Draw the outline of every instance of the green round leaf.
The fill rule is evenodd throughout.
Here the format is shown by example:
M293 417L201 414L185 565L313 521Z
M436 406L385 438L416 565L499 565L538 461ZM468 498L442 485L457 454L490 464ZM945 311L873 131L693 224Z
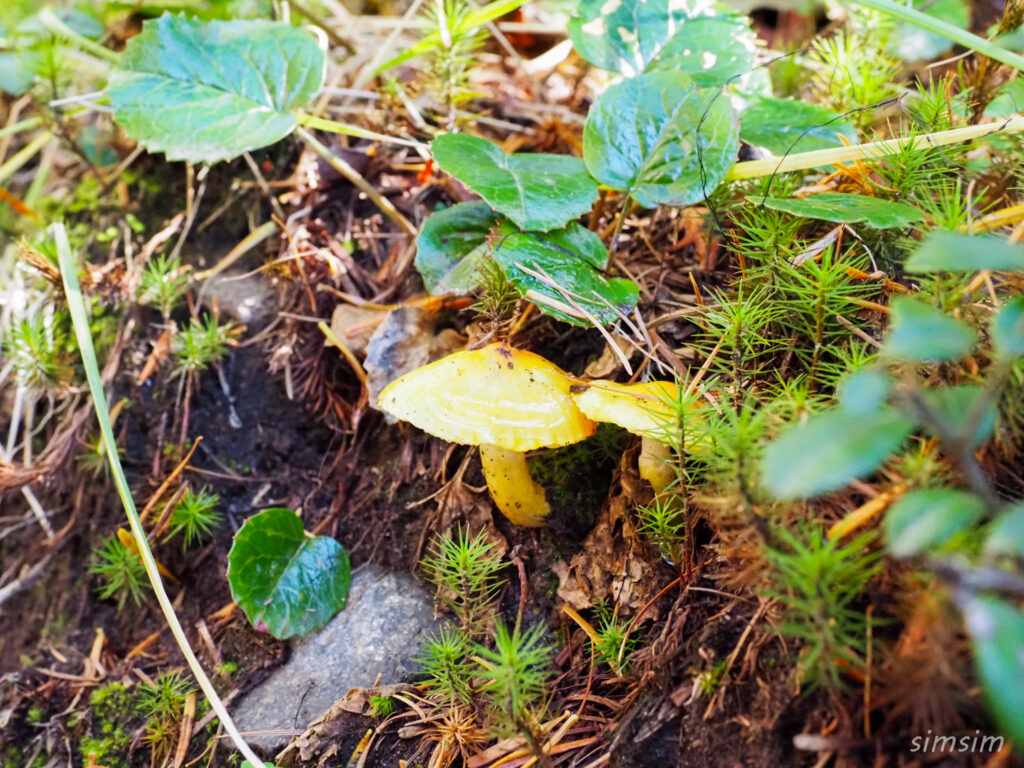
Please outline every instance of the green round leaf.
M625 190L642 206L654 207L660 204L683 206L699 202L712 192L735 162L738 148L738 127L735 113L727 99L714 92L702 93L687 76L676 72L666 71L645 74L631 78L609 88L597 99L590 112L584 130L584 162L594 178L616 189Z
M990 556L1006 555L1024 558L1024 503L1019 503L998 516L992 524L985 542L984 549L985 553Z
M774 496L784 499L807 498L841 488L851 480L867 475L878 467L888 457L899 449L913 428L913 422L891 408L884 408L872 413L864 413L835 410L811 417L806 423L789 428L765 449L762 468L762 483Z
M415 263L429 292L436 295L451 293L469 293L481 283L478 267L482 259L487 257L486 241L490 230L500 217L484 200L466 203L462 203L437 211L427 219L417 239L417 253Z
M989 706L1002 732L1017 744L1024 743L1024 718L1020 717L1024 709L1024 617L1017 607L992 596L969 594L960 601L966 627L972 639L976 667ZM1002 737L987 737L999 740L999 744L991 747L993 753L1002 746Z
M985 390L980 385L965 385L946 386L923 392L922 396L942 419L947 430L965 440L972 449L979 447L994 433L998 410L994 402L989 402L982 412L978 421L973 427L973 434L965 434L971 427L970 420L978 403L985 395Z
M580 159L565 155L527 153L508 155L497 145L482 138L461 134L443 134L433 141L431 147L435 159L441 168L462 182L523 229L544 231L562 226L590 210L598 195L598 186Z
M905 269L909 272L923 273L940 271L957 272L973 272L983 270L1024 271L1024 247L1008 242L1005 238L983 235L973 235L944 231L935 231L924 237L917 249L905 262Z
M689 74L700 87L717 87L752 70L755 61L756 39L747 19L724 6L700 0L582 0L578 8L578 16L570 20L568 30L576 50L593 65L631 77L647 71L670 70Z
M14 96L20 96L32 85L41 62L41 57L38 52L29 50L22 50L17 52L6 52L0 53L0 90Z
M891 327L883 345L882 355L890 359L911 362L939 362L963 358L975 344L975 335L971 329L933 307L910 297L901 296L891 302Z
M346 551L335 539L324 536L311 537L304 531L301 519L291 510L272 507L249 518L236 534L228 558L228 579L233 599L256 628L265 630L277 638L301 636L322 627L347 601L351 575L349 559Z
M884 370L877 368L867 368L847 375L838 383L838 396L839 404L843 411L853 414L871 414L882 407L892 388L893 380Z
M289 134L298 124L292 111L306 104L319 90L324 80L324 55L312 33L283 23L264 21L201 22L167 14L144 24L142 32L129 41L111 75L106 89L117 121L130 136L152 152L165 152L169 160L212 162L234 158L243 152L269 145Z
M1024 296L1019 296L1004 305L991 321L990 332L993 345L997 353L1004 358L1016 357L1024 355Z
M857 131L839 115L821 106L797 100L759 96L743 96L748 105L740 112L740 138L750 144L768 149L776 155L825 149L842 145L839 136L845 137L854 145L858 140Z
M575 325L586 326L591 324L563 294L537 275L546 276L569 294L572 300L601 323L609 323L619 319L614 309L627 313L635 307L638 297L638 288L631 280L606 277L602 272L607 264L608 254L599 236L573 221L564 229L541 233L524 233L517 231L510 223L506 222L495 231L493 255L511 282L525 295L529 290L550 301L546 302L539 298L533 299L540 311ZM559 309L559 305L573 309L573 314Z
M802 217L840 223L854 223L863 222L869 226L878 229L901 227L923 219L924 215L918 208L905 204L861 195L845 193L822 193L806 199L788 198L763 198L751 197L747 199L769 208L786 212Z
M984 512L984 503L972 494L955 489L937 488L911 491L903 496L888 510L885 520L885 531L889 549L896 557L907 557L941 548L956 535L976 522Z

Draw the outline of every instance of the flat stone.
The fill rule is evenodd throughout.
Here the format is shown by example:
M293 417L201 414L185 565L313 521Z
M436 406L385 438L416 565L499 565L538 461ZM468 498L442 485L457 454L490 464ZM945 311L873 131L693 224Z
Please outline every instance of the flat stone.
M295 643L289 660L233 707L233 717L243 733L268 732L246 736L251 745L273 753L288 743L292 732L303 730L351 688L372 686L380 674L382 684L405 682L416 669L412 659L419 655L423 637L441 626L434 615L432 596L422 584L407 574L392 572L371 565L358 568L353 573L348 604L321 630Z

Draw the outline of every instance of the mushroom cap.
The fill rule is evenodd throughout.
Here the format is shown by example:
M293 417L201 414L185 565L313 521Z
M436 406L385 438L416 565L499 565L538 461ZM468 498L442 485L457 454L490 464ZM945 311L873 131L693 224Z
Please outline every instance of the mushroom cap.
M622 384L605 380L595 380L573 386L573 398L580 409L587 417L596 421L616 424L632 433L661 442L669 441L676 428L676 410L668 405L679 398L677 384L669 381L656 381L634 384Z
M406 374L385 387L378 399L378 406L383 410L431 434L451 442L475 445L488 444L515 451L572 444L592 435L598 426L578 409L569 393L574 379L551 362L531 352L513 349L504 344L493 343L479 349L457 352Z

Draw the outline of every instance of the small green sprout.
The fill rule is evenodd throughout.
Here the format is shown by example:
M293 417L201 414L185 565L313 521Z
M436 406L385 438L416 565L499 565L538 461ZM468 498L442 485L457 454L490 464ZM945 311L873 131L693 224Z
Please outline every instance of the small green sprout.
M96 591L102 600L117 596L118 611L122 609L127 598L131 596L137 605L142 603L145 590L150 588L144 567L138 555L130 550L113 535L102 541L99 546L93 549L89 573L100 577L101 583Z
M178 257L168 257L161 255L151 260L146 266L141 276L139 302L152 304L158 308L166 321L174 308L188 289L189 279L187 273L182 267Z
M490 678L482 687L483 693L491 705L493 719L498 728L509 732L532 733L542 717L547 693L546 685L553 648L544 641L545 628L540 624L522 632L518 626L510 632L502 621L496 620L493 650L477 644L473 658L481 668L482 675Z
M223 517L217 506L220 500L218 495L210 492L205 486L197 491L188 488L173 507L169 522L169 529L164 542L181 533L183 549L189 548L211 534L213 530L221 524Z
M383 718L392 714L395 709L395 702L393 698L389 696L372 695L370 699L370 706L373 718Z
M472 667L465 661L468 649L466 640L458 631L450 627L443 627L435 634L427 636L424 642L422 653L416 660L421 666L421 674L426 677L426 684L431 693L438 695L447 706L470 703L472 694Z
M459 619L461 628L468 638L479 634L490 606L504 582L496 576L504 567L494 542L489 541L483 531L472 538L461 529L455 537L439 536L433 540L429 555L421 561L427 579L436 586L441 600L450 607Z
M221 325L211 316L207 316L202 320L191 318L190 325L178 332L174 346L174 355L177 373L191 373L200 371L223 358L227 354L229 345L229 334L232 329L232 323Z

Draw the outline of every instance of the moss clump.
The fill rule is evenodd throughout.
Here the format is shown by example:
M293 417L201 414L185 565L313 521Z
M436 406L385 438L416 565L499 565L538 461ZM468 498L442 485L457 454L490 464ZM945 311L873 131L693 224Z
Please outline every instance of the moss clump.
M613 471L629 436L626 432L612 425L601 424L595 434L586 440L562 448L544 451L528 461L531 474L535 481L544 488L554 513L568 512L582 523L592 524L608 492Z
M95 762L108 768L129 768L126 757L133 732L143 720L138 716L138 695L120 682L111 682L95 689L90 697L90 707L91 721L89 730L80 740L79 751L85 764L89 764L89 757L93 757Z

